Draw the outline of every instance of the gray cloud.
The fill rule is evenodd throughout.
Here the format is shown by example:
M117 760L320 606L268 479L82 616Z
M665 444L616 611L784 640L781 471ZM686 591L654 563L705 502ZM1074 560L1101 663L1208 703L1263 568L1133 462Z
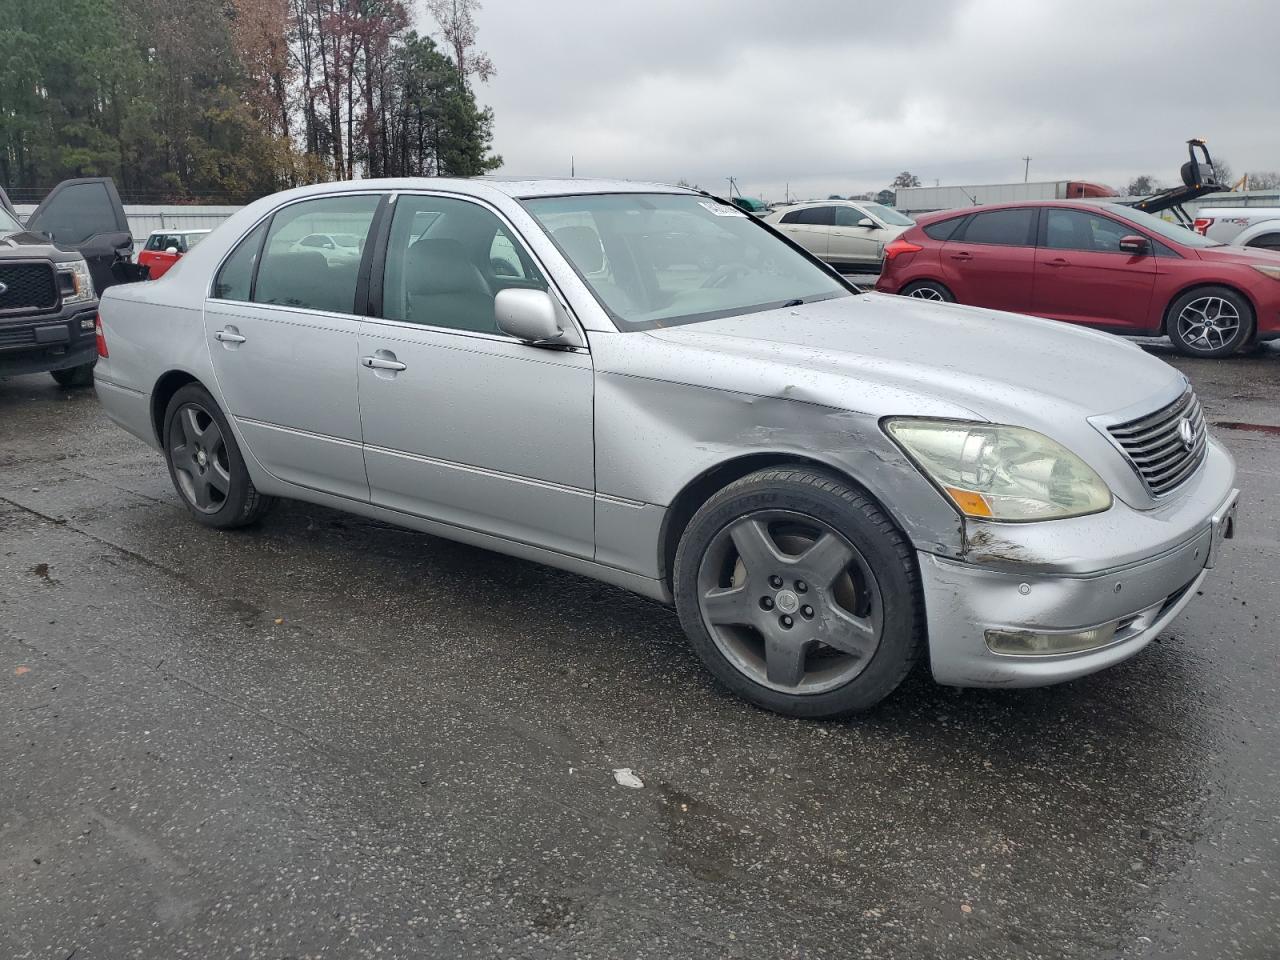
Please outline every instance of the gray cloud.
M1031 179L1085 178L1120 185L1141 172L1172 182L1189 136L1206 136L1214 152L1230 159L1236 171L1280 168L1280 118L1276 40L1280 33L1280 5L1271 0L1217 0L1214 4L1061 0L970 0L860 3L849 0L718 0L632 4L579 0L488 0L478 19L481 45L498 65L498 75L476 92L496 113L496 148L505 158L504 174L563 175L575 155L578 174L672 181L682 177L721 192L732 174L746 192L779 199L787 182L801 196L882 188L897 171L909 169L929 183L998 182L1022 179L1022 155L1032 155Z

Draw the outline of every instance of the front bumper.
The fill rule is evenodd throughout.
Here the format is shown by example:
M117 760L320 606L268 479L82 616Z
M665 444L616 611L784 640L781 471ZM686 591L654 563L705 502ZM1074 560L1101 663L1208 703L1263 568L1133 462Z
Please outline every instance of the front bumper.
M55 313L25 317L9 316L0 321L0 377L65 369L93 362L97 356L93 322L97 312L97 302L83 302L65 307Z
M1223 540L1233 536L1237 490L1229 486L1211 510L1202 512L1189 537L1171 546L1158 546L1145 558L1086 574L1030 568L1020 571L951 560L923 552L919 556L927 614L932 672L938 683L956 686L1027 687L1057 683L1096 672L1136 654L1166 627L1196 594L1217 557ZM1115 626L1114 638L1099 646L1075 653L1014 655L992 651L988 645L988 630L1057 634Z

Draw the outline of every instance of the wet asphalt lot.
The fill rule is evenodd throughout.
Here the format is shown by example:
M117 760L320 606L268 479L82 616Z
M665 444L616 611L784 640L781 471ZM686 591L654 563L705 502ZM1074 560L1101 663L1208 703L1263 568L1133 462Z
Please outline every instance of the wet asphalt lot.
M284 504L255 531L215 534L185 519L159 457L106 421L91 391L64 393L43 375L0 381L0 958L477 957L1270 958L1280 956L1280 656L1280 432L1219 427L1241 468L1241 530L1198 601L1145 653L1113 670L1059 687L1029 691L955 691L916 676L874 715L836 725L793 721L754 710L716 688L694 659L671 612L612 588L517 560L301 504ZM1212 422L1280 426L1280 348L1232 361L1176 363L1192 377ZM631 766L646 783L640 791L614 784L611 769Z

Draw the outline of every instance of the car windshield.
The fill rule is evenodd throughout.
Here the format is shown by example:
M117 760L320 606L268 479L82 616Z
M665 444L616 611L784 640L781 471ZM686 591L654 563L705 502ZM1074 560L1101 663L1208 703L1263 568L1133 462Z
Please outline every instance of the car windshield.
M629 330L692 322L851 295L848 287L739 209L706 197L676 194L606 194L525 199L523 203L578 272L614 320Z
M1104 204L1107 210L1159 236L1186 247L1203 248L1225 246L1221 242L1210 239L1192 230L1162 219L1151 214L1119 204Z
M344 234L335 234L333 237L334 242L339 246L347 248L358 248L360 244L360 239L354 235Z
M914 220L887 206L877 203L862 202L860 205L864 211L877 218L886 225L895 226L911 226L915 224Z
M0 207L0 233L14 233L21 232L25 229L17 220L4 209Z

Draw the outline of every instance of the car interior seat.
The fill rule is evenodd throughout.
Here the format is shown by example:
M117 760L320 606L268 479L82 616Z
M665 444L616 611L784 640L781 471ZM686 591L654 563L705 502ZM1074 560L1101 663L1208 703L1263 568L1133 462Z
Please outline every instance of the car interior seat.
M482 272L466 255L461 243L454 239L422 238L407 249L405 267L406 319L415 322L483 332L498 332L495 319L494 296Z

